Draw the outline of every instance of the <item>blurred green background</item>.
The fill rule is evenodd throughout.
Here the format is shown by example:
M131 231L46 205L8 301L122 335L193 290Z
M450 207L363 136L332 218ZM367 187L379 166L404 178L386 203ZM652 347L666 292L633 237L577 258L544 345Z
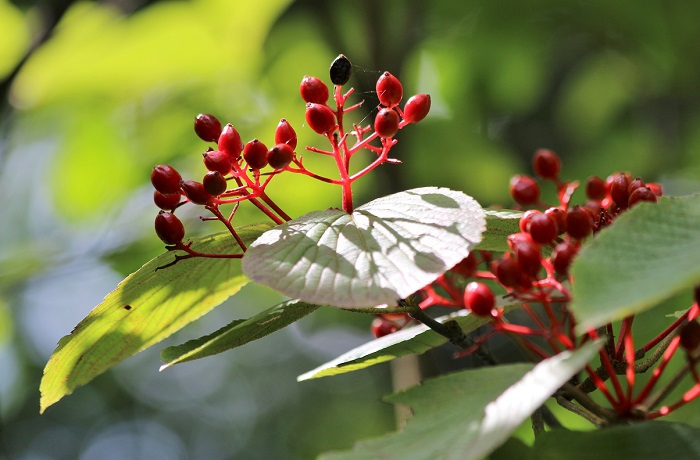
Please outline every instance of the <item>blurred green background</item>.
M160 346L132 358L38 416L38 388L42 370L59 338L68 333L119 281L163 249L151 228L156 211L148 178L154 164L169 163L194 179L205 172L199 156L206 146L192 133L193 116L205 111L235 125L246 140L256 137L269 143L279 118L286 117L296 129L302 146L319 142L306 125L298 85L304 74L327 78L328 63L341 52L356 64L351 83L365 103L360 116L371 114L378 101L372 92L377 78L385 69L402 78L406 96L422 91L432 94L432 113L423 123L400 132L394 155L405 162L403 166L385 166L357 184L357 203L410 187L433 185L463 190L485 205L509 205L508 180L514 173L531 172L530 157L539 146L554 149L563 157L565 180L624 171L663 183L668 195L700 191L700 49L697 45L700 4L687 1L548 1L482 0L386 1L260 0L252 3L217 0L165 1L130 0L72 1L0 0L0 375L0 459L307 459L327 450L350 448L353 440L393 429L393 409L379 400L391 390L388 366L314 382L296 383L294 377L369 339L368 317L323 310L281 332L235 351L158 373ZM234 319L250 316L280 300L274 292L251 286L162 345L175 344L207 333ZM298 177L280 177L268 191L291 216L339 204L339 191ZM191 212L186 226L190 235L208 231ZM242 208L239 223L263 220L257 211Z

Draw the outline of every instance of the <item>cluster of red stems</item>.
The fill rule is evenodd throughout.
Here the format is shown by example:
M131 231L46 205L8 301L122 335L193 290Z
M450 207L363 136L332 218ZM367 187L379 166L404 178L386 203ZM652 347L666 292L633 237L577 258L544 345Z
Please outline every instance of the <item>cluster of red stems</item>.
M606 343L599 353L601 366L597 369L585 367L586 380L570 387L580 404L593 403L584 394L598 389L610 403L612 410L590 405L587 409L602 416L595 419L601 426L614 420L653 419L667 414L700 396L700 376L695 366L700 357L700 324L696 319L700 313L700 285L696 290L694 304L653 339L639 348L635 348L633 333L634 315L622 320L616 338L612 323L579 337L574 333L575 319L568 307L571 300L569 287L574 281L568 271L584 240L593 236L630 208L642 202L656 203L663 190L657 183L647 183L626 173L613 174L604 180L596 176L589 177L585 184L586 203L571 207L572 195L579 185L578 181L560 181L561 160L552 150L540 149L534 154L533 167L536 177L553 183L557 190L558 206L542 203L540 183L533 176L517 175L510 180L510 193L519 209L525 210L519 222L520 232L507 236L509 251L499 257L488 251L474 251L451 270L417 293L421 310L433 306L464 308L476 315L488 318L490 330L479 337L457 356L474 353L490 337L498 333L509 335L534 361L545 359L565 350L574 350L589 341L605 336ZM372 331L377 338L392 333L414 322L408 314L378 315L372 323ZM672 380L661 389L660 377L679 348L684 349L687 363ZM655 408L686 373L691 374L694 384L677 402ZM528 325L516 324L506 318L507 305L518 305L528 319ZM635 385L636 375L654 367L647 383ZM494 290L505 299L499 307ZM563 405L571 404L565 397L556 400Z
M427 116L431 102L429 94L419 94L409 97L402 110L399 105L403 97L403 87L399 80L389 72L383 72L376 82L376 93L379 103L373 126L354 125L348 132L344 125L344 115L360 107L362 102L346 107L347 100L353 93L353 89L343 92L342 88L351 77L352 65L344 55L339 55L330 66L330 78L334 86L332 97L335 108L329 106L330 91L327 85L317 77L304 76L300 85L300 94L306 105L305 119L308 127L328 140L331 147L327 150L307 146L306 151L332 158L337 166L339 178L330 178L314 173L304 165L302 155L297 152L297 134L286 118L280 121L274 133L274 144L270 147L257 138L244 144L239 133L231 123L223 126L216 117L210 114L200 114L195 118L194 130L203 141L217 144L203 153L203 161L207 171L201 182L183 179L176 169L168 165L155 166L151 175L151 181L155 189L154 202L161 210L155 220L155 231L169 250L179 250L185 253L176 255L173 264L183 259L194 257L227 258L241 258L247 248L231 223L240 203L248 200L275 223L279 224L292 219L266 194L266 188L275 177L282 173L300 174L342 187L342 208L349 213L353 212L352 184L381 164L400 164L399 160L389 157L390 150L398 141L393 137L408 124L419 122ZM200 253L191 247L192 242L184 243L185 231L182 222L175 214L176 210L187 203L203 206L212 216L201 216L201 220L218 220L224 224L240 248L240 252L229 254ZM355 173L350 172L350 160L361 151L370 151L375 157L367 166ZM225 216L220 209L224 205L232 205L232 210Z

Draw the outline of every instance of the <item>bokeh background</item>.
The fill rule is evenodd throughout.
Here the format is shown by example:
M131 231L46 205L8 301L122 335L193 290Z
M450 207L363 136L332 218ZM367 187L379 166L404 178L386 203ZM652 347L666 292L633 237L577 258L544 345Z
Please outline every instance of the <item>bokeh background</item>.
M234 319L248 317L280 300L274 292L252 285L169 340L126 361L38 416L38 389L42 369L58 341L127 275L163 250L151 227L156 211L148 178L154 164L169 163L193 178L204 174L200 155L205 147L192 130L193 116L205 111L235 125L245 139L270 140L279 119L285 116L297 130L302 145L315 145L319 139L304 124L304 106L297 89L304 74L326 78L330 61L343 52L356 64L351 83L365 102L360 117L373 114L375 80L385 69L402 78L406 94L430 92L434 107L425 122L401 132L394 153L405 165L383 167L357 185L357 202L411 187L437 185L465 191L485 205L509 205L508 180L514 173L531 172L530 157L539 146L555 149L564 160L564 179L624 171L662 182L668 194L679 195L700 190L700 5L692 1L432 0L372 0L145 1L0 0L0 459L306 459L328 450L349 448L354 440L394 429L394 410L379 398L392 390L388 365L314 382L295 383L296 376L371 338L368 317L325 309L270 337L222 355L158 372L160 348L205 334ZM269 192L290 215L339 204L339 191L293 176L276 180ZM187 223L189 235L208 231L192 213ZM242 209L239 222L262 220L257 211ZM696 408L678 417L698 424Z

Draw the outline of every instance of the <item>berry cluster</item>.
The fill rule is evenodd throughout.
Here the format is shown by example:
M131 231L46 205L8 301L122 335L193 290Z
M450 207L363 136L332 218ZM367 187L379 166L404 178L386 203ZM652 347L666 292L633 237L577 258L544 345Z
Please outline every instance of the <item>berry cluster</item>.
M627 173L614 174L604 180L593 175L585 183L585 203L571 206L572 195L578 187L578 181L560 181L561 161L551 150L540 149L534 154L533 164L535 176L555 184L559 204L552 206L542 202L540 196L540 184L534 176L517 175L510 181L510 190L517 207L527 208L519 222L520 231L507 237L509 251L499 256L487 251L474 251L451 270L417 293L421 310L436 305L445 307L466 308L473 314L489 318L490 330L465 349L460 355L474 353L490 337L498 333L507 334L535 361L550 357L564 350L576 348L603 335L607 336L607 344L600 352L601 368L586 367L587 379L574 387L581 400L587 398L586 393L599 389L614 410L588 404L589 420L601 425L620 419L652 419L665 415L700 395L700 380L694 366L700 358L700 324L696 319L700 314L700 287L696 292L696 302L677 320L640 348L635 350L632 327L634 316L622 320L616 341L612 323L602 330L590 331L582 337L574 333L576 322L568 307L571 297L568 287L574 282L569 273L569 268L584 241L614 221L621 213L643 201L656 202L662 191L658 184L645 184L641 178L634 179ZM650 394L658 385L662 372L679 347L685 349L694 384L678 402L655 409L658 400ZM512 305L518 305L528 319L526 324L516 324L507 319L504 307L498 305L496 293ZM401 322L383 315L373 323L372 330L377 337L399 330ZM635 396L635 373L643 372L656 365L651 378ZM571 393L556 399L564 406L571 405Z
M276 127L271 148L256 138L244 144L237 129L230 123L224 126L213 114L199 114L194 122L194 131L203 141L217 144L202 154L206 171L201 181L183 180L179 172L169 165L157 165L150 176L154 189L154 202L161 210L155 220L156 233L169 250L183 250L186 255L177 255L174 262L191 257L241 258L246 247L231 223L240 203L246 201L252 203L277 225L292 219L265 192L272 179L281 173L293 173L305 175L317 180L342 186L342 208L349 213L353 211L352 184L383 163L398 164L399 160L389 157L389 152L397 140L393 137L407 124L420 122L430 111L430 97L423 93L409 98L402 111L399 105L403 97L403 88L399 80L387 71L382 74L375 85L380 102L373 126L353 125L352 130L346 131L343 121L344 114L360 107L362 102L346 107L346 103L353 92L352 88L343 94L342 86L348 82L352 72L352 63L343 55L339 55L330 66L330 78L334 85L333 96L334 108L328 105L331 93L327 85L317 77L305 76L300 83L300 94L306 105L305 119L309 128L328 139L330 150L308 147L304 150L333 158L338 169L339 178L330 178L317 174L305 167L301 153L297 153L297 133L284 117ZM241 252L233 254L200 253L184 242L185 228L174 212L187 202L202 206L213 215L201 220L217 220L223 223L239 245ZM376 158L356 173L350 174L350 163L353 156L363 149L375 154ZM219 210L222 205L233 205L232 211L226 216Z

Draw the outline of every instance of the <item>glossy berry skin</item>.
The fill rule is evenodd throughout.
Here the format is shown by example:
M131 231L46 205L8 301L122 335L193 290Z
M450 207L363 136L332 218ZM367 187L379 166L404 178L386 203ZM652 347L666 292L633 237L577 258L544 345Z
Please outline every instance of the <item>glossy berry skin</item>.
M540 245L533 241L531 242L521 241L514 245L513 250L516 260L524 273L533 278L537 276L541 267L541 250Z
M331 109L325 105L311 103L307 103L305 118L308 125L318 134L326 134L332 132L336 126L336 120L335 115Z
M511 288L523 291L527 291L530 286L531 288L531 283L516 260L511 257L505 257L500 259L493 261L491 265L491 270L495 275L499 283L505 287Z
M300 93L303 100L308 103L309 102L321 104L326 104L329 97L329 91L327 86L323 81L316 77L304 76L300 85Z
M181 222L174 214L168 212L160 211L155 220L155 231L159 238L165 243L169 245L176 244L182 241L185 233L183 224Z
M229 156L224 152L216 150L212 150L203 154L203 161L206 168L210 171L216 171L223 175L228 174L231 170L232 164Z
M267 158L268 148L262 142L257 139L247 142L243 151L243 157L247 164L250 168L259 170L267 166L268 162Z
M286 119L282 118L278 124L275 133L275 144L283 143L288 144L294 151L297 146L297 135L295 131Z
M471 312L479 316L491 316L491 312L495 308L496 302L495 296L489 287L482 283L478 282L470 282L466 287L464 294L464 304Z
M383 108L377 114L375 118L374 127L375 132L382 138L391 138L398 132L399 122L399 116L393 109Z
M229 155L232 162L237 160L243 148L243 144L240 135L234 127L229 123L224 127L218 140L218 150L222 151Z
M431 106L431 99L429 94L417 94L408 99L404 107L403 118L409 123L417 123L424 119L429 113Z
M578 246L569 241L565 241L556 246L552 255L552 263L556 272L563 275L567 274L570 266L578 250Z
M521 205L533 205L539 202L540 195L540 189L538 184L532 177L525 175L515 175L510 182L510 194L517 203Z
M612 199L617 206L622 209L626 208L628 206L629 194L629 188L630 182L625 174L619 174L612 179L610 186L610 194Z
M200 114L195 117L194 125L194 129L197 135L203 140L207 142L216 142L221 134L222 126L219 120L214 116L210 114Z
M331 64L329 71L331 82L335 85L343 86L349 79L352 73L352 65L350 61L347 57L340 53L336 58Z
M162 193L155 189L153 197L154 202L160 209L165 210L174 210L180 202L180 193L166 194Z
M379 317L373 320L371 324L371 331L375 338L380 338L395 332L400 328L395 323L389 320Z
M384 72L377 81L376 86L376 91L380 104L388 108L392 108L399 104L403 96L403 89L399 80L389 72Z
M543 213L548 217L554 222L557 229L557 235L564 233L566 230L566 211L556 207L550 207Z
M223 175L216 171L209 171L204 177L202 183L205 190L209 194L213 196L218 196L225 192L227 188L227 182Z
M561 169L561 161L557 154L550 150L546 149L540 149L535 152L533 159L533 167L536 175L544 179L556 180L557 179Z
M639 202L645 201L654 203L658 202L658 198L654 193L649 187L639 187L632 192L629 197L628 204L630 207L634 205Z
M288 165L292 162L294 156L294 152L290 146L286 144L277 144L270 149L267 153L267 160L270 166L276 170L282 169Z
M566 220L567 232L570 236L576 239L581 239L591 234L594 224L593 218L590 212L582 207L576 205L574 208L568 211Z
M155 189L161 193L168 194L178 193L180 189L180 183L182 179L179 173L172 167L168 165L158 165L153 170L151 174L151 182Z
M557 224L547 215L542 213L539 213L532 216L530 220L528 230L532 238L536 243L547 244L551 242L558 234Z
M605 199L607 193L606 190L606 186L605 182L600 177L596 176L592 176L587 179L585 186L585 192L587 197L592 200L601 201Z
M193 203L200 205L208 205L213 203L214 199L212 195L207 192L202 183L190 180L185 180L187 181L182 181L181 185L182 189L189 200Z
M645 184L643 180L639 177L636 178L636 179L630 182L628 189L628 190L630 197L632 193L639 188L644 187L645 187Z
M532 216L536 214L541 213L541 211L532 209L534 210L529 210L525 212L519 221L519 227L522 233L523 232L528 232L529 228L529 223Z

